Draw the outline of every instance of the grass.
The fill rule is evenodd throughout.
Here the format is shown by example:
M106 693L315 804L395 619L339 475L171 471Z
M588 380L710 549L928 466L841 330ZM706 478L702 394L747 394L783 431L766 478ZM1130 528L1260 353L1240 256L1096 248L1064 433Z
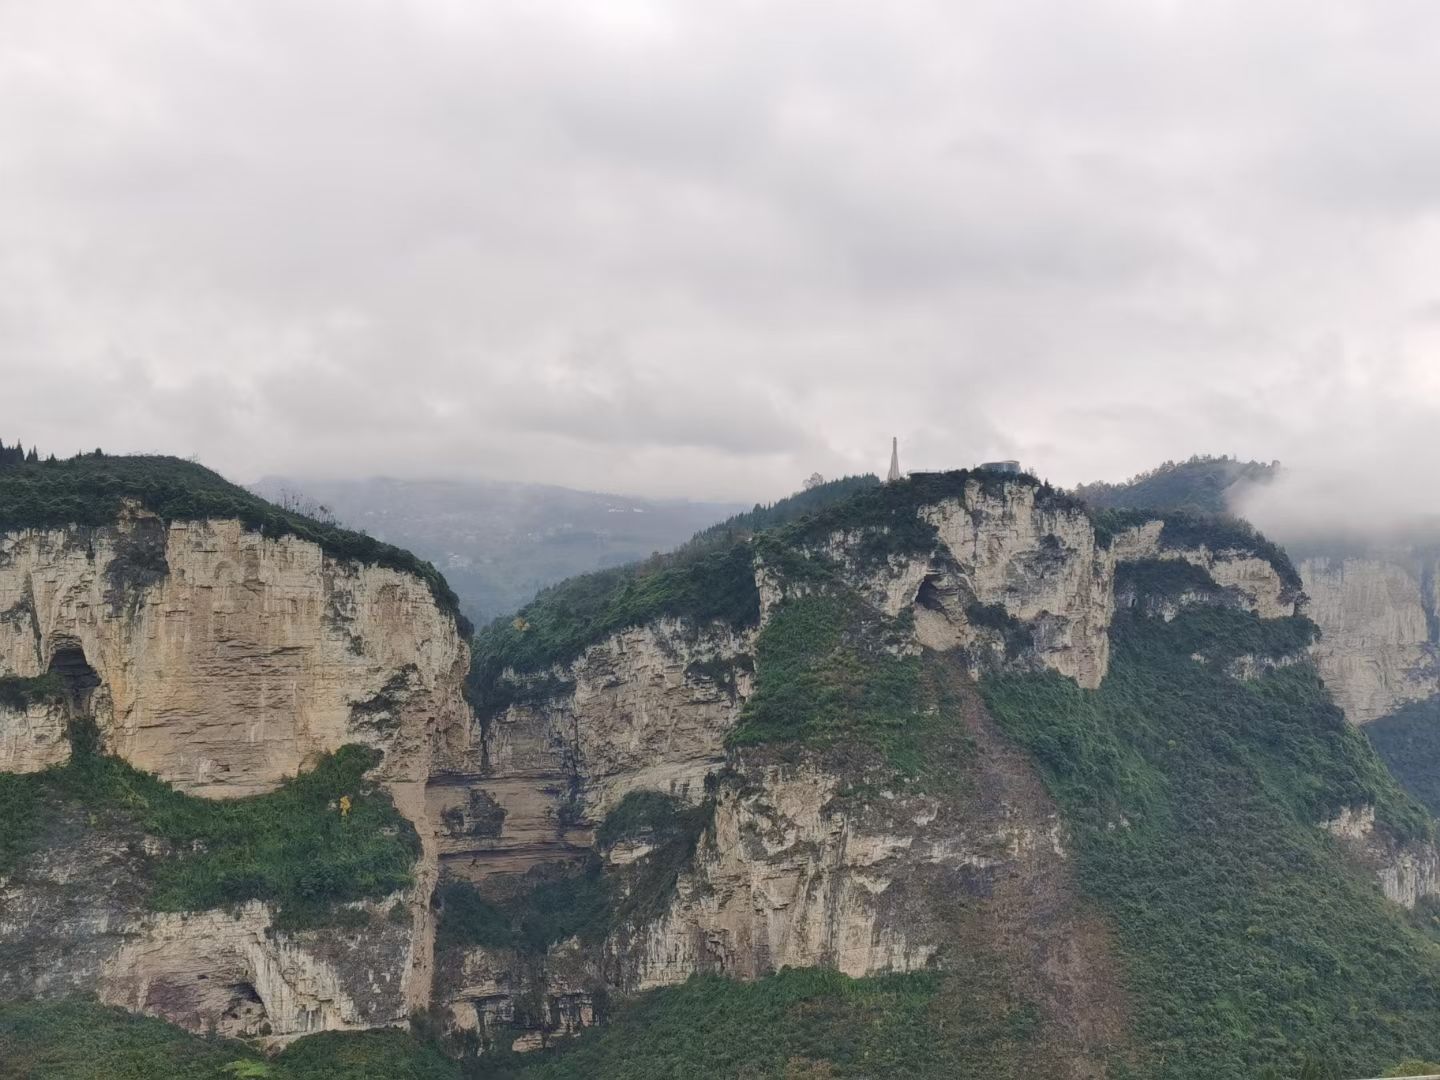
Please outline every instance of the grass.
M681 986L655 991L618 1006L609 1022L547 1052L527 1054L492 1053L462 1063L445 1058L435 1044L396 1030L319 1034L300 1039L270 1060L241 1043L195 1036L160 1021L79 1000L0 1005L0 1080L381 1080L606 1080L697 1080L900 1076L923 1080L1019 1080L1034 1073L1019 1068L1034 1039L1038 1016L1032 1004L1011 994L996 966L977 961L964 972L946 975L930 972L856 980L825 970L788 970L747 985L712 976L696 976Z
M850 590L840 587L782 601L756 641L755 687L727 741L732 747L793 745L840 752L857 762L867 751L881 756L894 784L916 790L950 790L959 782L972 748L967 738L959 737L949 720L952 690L940 664L928 662L927 657L899 651L911 640L907 618L887 618Z
M965 976L929 972L855 979L824 969L787 970L746 985L714 976L695 976L683 985L655 991L621 1007L607 1026L586 1031L577 1041L498 1075L549 1080L620 1078L627 1080L668 1080L758 1078L894 1077L1015 1080L1035 1074L1019 1067L1035 1035L1038 1017L1033 1005L1011 995L996 968L978 968Z
M435 892L440 911L436 940L437 952L474 945L494 949L515 949L539 955L551 945L575 936L593 944L603 939L612 922L612 889L597 858L573 868L537 867L528 872L507 894L497 897L484 896L471 882L452 877L442 881Z
M238 1041L197 1037L162 1021L82 1000L0 1004L0 1080L241 1080L460 1080L460 1068L432 1045L425 1044L398 1030L319 1034L298 1040L273 1059Z
M781 603L756 641L756 686L728 740L736 746L795 741L819 745L859 740L885 749L915 720L923 705L920 657L895 654L903 639L899 621L886 619L849 590L792 598Z
M363 775L379 761L378 751L356 745L345 746L271 793L224 802L182 794L159 779L94 750L82 736L70 763L33 774L0 774L0 874L24 871L25 860L42 843L42 822L64 805L80 809L94 824L136 829L165 841L174 853L154 858L149 868L149 906L160 911L204 910L258 899L278 906L277 926L300 926L332 920L337 904L385 895L411 884L410 871L421 849L413 827L396 810L387 794ZM336 805L343 794L352 797L352 811L342 818Z
M1189 658L1196 645L1219 656L1254 649L1254 642L1232 640L1235 614L1196 608L1168 623L1123 615L1116 617L1111 671L1099 691L1084 691L1057 675L995 676L981 684L990 709L1005 731L1029 752L1069 822L1083 887L1109 914L1117 931L1136 1008L1137 1037L1149 1057L1139 1075L1160 1080L1256 1075L1267 1067L1296 1071L1306 1054L1352 1075L1374 1075L1379 1063L1435 1054L1440 1044L1440 949L1346 860L1335 841L1317 825L1345 806L1373 803L1382 824L1400 836L1429 836L1431 821L1396 785L1360 734L1349 727L1312 670L1293 666L1243 684ZM1261 626L1254 634L1295 644L1311 631L1300 623L1282 619L1280 627Z
M292 536L314 543L332 557L392 568L424 579L440 607L454 616L466 637L472 630L459 613L458 599L436 567L405 550L364 535L281 508L197 464L168 456L104 456L98 452L65 460L29 463L0 469L0 533L39 528L100 527L116 524L126 500L135 501L165 522L207 519L236 519L269 537Z

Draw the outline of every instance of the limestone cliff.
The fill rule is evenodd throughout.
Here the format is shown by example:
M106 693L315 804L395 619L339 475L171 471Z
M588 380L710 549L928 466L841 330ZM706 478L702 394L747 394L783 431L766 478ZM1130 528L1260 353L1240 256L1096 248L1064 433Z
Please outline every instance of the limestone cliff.
M394 782L423 782L434 743L466 727L460 691L467 653L454 619L438 608L425 582L400 571L330 558L317 545L289 536L270 539L236 521L179 521L167 524L137 508L114 527L27 531L0 536L0 672L31 677L51 669L97 680L87 691L107 750L187 791L215 798L268 791L325 752L355 741L385 750L384 776Z
M194 1031L281 1041L315 1031L397 1024L406 1021L422 972L412 955L423 939L416 933L409 898L398 895L352 906L343 926L293 931L274 930L274 910L255 901L235 909L161 914L145 909L147 862L160 853L153 841L133 831L94 826L71 813L45 823L48 843L18 873L0 881L0 999L92 993L102 1001L160 1017Z
M1129 526L1101 544L1089 515L1076 504L1046 502L1035 485L1015 483L996 488L972 479L960 496L943 498L919 508L919 517L934 528L936 543L927 551L892 556L877 565L862 554L870 538L861 530L833 533L819 549L839 562L878 607L890 614L913 610L918 642L934 649L963 648L1005 657L1005 628L995 626L997 616L1023 633L1024 648L1010 648L1093 689L1108 670L1109 628L1116 604L1115 577L1119 565L1149 559L1184 561L1203 570L1241 606L1266 619L1292 615L1303 607L1304 597L1273 565L1249 546L1231 541L1186 543L1170 541L1160 518ZM772 603L782 595L773 585L768 592Z
M1298 564L1310 602L1308 613L1322 630L1314 652L1324 679L1351 721L1363 725L1393 712L1403 704L1440 693L1440 615L1433 587L1435 564L1432 558L1410 551L1399 550L1361 555L1306 558Z
M1374 875L1386 897L1407 908L1414 908L1421 899L1440 896L1440 851L1433 842L1422 840L1401 840L1377 825L1374 806L1365 805L1346 809L1334 819L1324 823L1324 828L1339 839L1361 866Z
M273 910L254 901L233 911L152 913L145 902L147 866L165 854L152 838L102 822L51 821L57 832L0 884L0 995L86 993L191 1027L283 1039L315 1030L403 1023L431 994L431 894L437 874L435 844L424 793L434 758L467 740L470 712L461 694L469 653L454 616L438 605L430 583L401 569L337 557L297 535L267 536L234 519L164 520L130 502L113 525L18 530L0 536L0 676L49 677L62 688L58 698L0 710L0 771L29 772L63 763L71 753L65 726L79 715L95 723L103 750L198 797L227 798L266 793L346 744L361 743L383 751L375 774L420 834L423 850L409 891L352 905L328 928L278 931Z
M1069 1051L1077 1062L1114 1035L1119 992L1097 975L1097 1004L1087 1008L1081 971L1107 972L1103 935L1080 916L1060 820L1032 771L993 731L971 692L956 688L928 753L943 761L945 739L964 739L953 788L904 789L856 745L837 755L726 747L754 692L762 637L786 605L827 592L854 590L878 616L910 628L899 655L944 656L949 679L1000 669L1057 671L1090 688L1108 671L1110 620L1127 598L1116 591L1121 568L1152 563L1193 568L1206 591L1175 602L1220 602L1270 618L1295 614L1304 598L1272 560L1238 535L1208 541L1171 536L1160 519L1139 520L1101 538L1083 506L1049 496L1034 482L981 478L951 483L942 496L901 507L881 523L807 523L780 546L758 544L753 557L755 616L750 624L662 616L602 635L569 659L501 673L481 696L492 703L468 754L449 760L430 785L431 817L454 825L439 840L445 873L471 882L501 907L559 874L578 874L599 855L624 915L599 938L592 930L544 946L477 944L451 947L438 961L437 1001L447 1003L450 1023L485 1040L525 1046L590 1022L610 997L683 981L699 971L753 978L789 966L827 966L858 976L944 965L981 942L1006 941L1027 956L1015 968L1034 972L1037 955L1047 957L1033 992L1058 1027L1086 1033ZM601 844L595 830L630 792L655 791L711 807L708 825L656 904L637 907L633 898L651 887L645 868L660 858L647 835ZM550 632L542 606L499 630L513 653L532 635Z
M70 747L66 737L67 711L63 702L51 700L10 704L0 703L0 772L29 773L62 763L69 758Z

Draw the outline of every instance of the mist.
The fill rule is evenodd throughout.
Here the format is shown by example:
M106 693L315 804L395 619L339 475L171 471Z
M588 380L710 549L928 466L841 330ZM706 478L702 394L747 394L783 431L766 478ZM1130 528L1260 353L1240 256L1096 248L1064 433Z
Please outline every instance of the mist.
M1287 462L1336 516L1402 516L1436 457L1419 434L1440 416L1440 176L1432 103L1440 97L1440 8L1419 2L1176 5L1150 2L904 4L892 11L854 3L406 3L267 0L236 4L0 3L0 437L63 455L90 448L195 455L239 482L280 474L512 479L659 496L768 501L807 477L884 470L896 434L904 468L952 467L1018 457L1058 483L1116 478L1201 451ZM1288 498L1270 510L1285 530L1307 526ZM1406 475L1392 455L1426 458Z

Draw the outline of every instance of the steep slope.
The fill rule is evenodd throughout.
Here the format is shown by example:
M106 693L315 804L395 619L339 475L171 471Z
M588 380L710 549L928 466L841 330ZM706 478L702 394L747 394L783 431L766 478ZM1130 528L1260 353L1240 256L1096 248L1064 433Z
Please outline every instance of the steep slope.
M1280 537L1294 554L1307 599L1306 612L1321 627L1313 651L1324 680L1351 722L1364 725L1384 717L1410 702L1421 701L1440 693L1440 613L1434 588L1437 553L1434 540L1419 536L1381 543L1365 539L1365 522L1355 522L1351 534L1327 538L1312 536ZM1165 464L1122 483L1097 483L1078 486L1075 493L1096 509L1137 508L1163 513L1197 509L1229 513L1240 493L1252 503L1264 500L1265 485L1274 479L1278 465L1198 455L1186 462Z
M1200 1078L1293 1067L1307 1054L1363 1074L1440 1049L1440 945L1430 913L1440 882L1431 818L1401 791L1318 679L1299 575L1281 550L1237 520L1184 512L1098 511L1031 478L978 471L928 475L864 490L772 529L720 531L664 558L567 582L479 635L470 680L473 723L418 695L376 705L396 726L319 728L311 770L221 803L180 772L181 791L119 759L113 671L64 651L0 684L0 699L36 747L36 771L0 777L0 812L21 826L0 837L0 995L60 996L88 979L106 999L218 1032L291 1043L308 1032L401 1023L411 1009L472 1075ZM118 638L164 582L147 580L107 628L89 579L79 579L73 637ZM98 560L156 511L122 501L114 523L94 525ZM374 630L412 658L431 625L425 613ZM170 593L181 620L208 601ZM267 776L264 761L241 761L234 777ZM185 656L207 639L187 621Z
M958 472L884 486L733 549L678 557L633 572L571 583L481 635L474 688L484 716L476 755L431 787L458 825L445 862L440 999L450 1001L451 1021L484 1046L587 1026L614 997L711 972L756 979L787 966L823 966L863 979L936 969L944 984L982 953L999 968L1036 1018L1023 1048L1002 1039L970 1058L1006 1070L1044 1058L1063 1075L1106 1075L1151 1048L1128 1046L1130 1008L1111 927L1091 913L1064 812L1038 782L1033 764L1007 747L971 688L974 678L1063 678L1080 693L1104 693L1118 609L1166 625L1196 605L1226 618L1224 656L1198 640L1192 652L1227 685L1278 679L1304 660L1311 624L1297 617L1298 577L1282 553L1234 520L1116 513L1093 519L1081 504L1030 479ZM1403 801L1363 744L1344 744L1334 774L1373 776L1349 793ZM1361 891L1382 874L1357 851L1350 878ZM1306 826L1338 861L1342 851L1318 818ZM1421 827L1394 840L1427 848ZM473 829L474 804L498 808Z
M275 508L202 468L172 459L89 457L0 469L0 712L0 800L6 808L0 852L0 993L53 995L79 989L204 1030L283 1037L318 1029L398 1023L428 1000L434 847L423 794L437 748L466 735L468 712L461 693L468 656L453 598L440 575L405 552Z

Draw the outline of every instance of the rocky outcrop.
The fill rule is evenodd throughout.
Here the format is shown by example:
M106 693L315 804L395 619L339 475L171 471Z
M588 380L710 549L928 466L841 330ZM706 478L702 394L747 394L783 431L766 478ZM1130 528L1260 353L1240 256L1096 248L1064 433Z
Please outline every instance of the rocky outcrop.
M752 980L785 967L826 966L859 977L999 958L1018 992L1037 1003L1048 1036L1074 1060L1095 1062L1121 1039L1126 1008L1105 932L1080 901L1059 815L1024 757L997 735L976 696L954 670L952 751L963 743L969 763L947 789L921 794L886 790L860 795L893 774L881 760L852 747L834 753L749 750L732 756L715 789L713 820L661 908L617 926L603 942L563 941L543 953L475 947L443 960L439 999L448 1003L452 1025L485 1043L527 1048L592 1023L609 997L683 982L697 972ZM642 838L606 849L618 882L652 851Z
M607 995L601 963L595 953L571 938L538 956L515 949L468 948L450 960L449 968L440 970L440 998L447 1003L446 1015L453 1030L474 1040L482 1050L497 1047L523 1052L572 1035L599 1022Z
M441 761L427 791L431 819L460 823L444 828L437 844L445 870L478 881L492 874L514 874L553 859L574 858L590 849L590 828L630 790L658 790L693 803L703 797L705 778L725 763L725 736L735 723L753 678L752 633L738 633L720 623L699 628L671 618L620 632L597 643L568 665L516 680L519 700L485 719L467 751ZM499 808L495 827L477 829L463 818L478 793Z
M835 533L819 553L836 562L878 608L891 615L913 610L918 642L930 648L980 650L979 660L1012 659L1057 670L1088 689L1098 687L1109 667L1109 629L1116 607L1115 582L1117 566L1145 559L1180 559L1204 570L1235 604L1268 619L1298 614L1304 599L1267 560L1244 548L1175 547L1165 543L1160 519L1126 529L1101 545L1088 514L1073 504L1047 504L1033 484L1008 483L997 493L972 479L962 498L948 498L921 508L920 517L936 529L937 548L923 557L892 557L876 566L864 555L867 537L862 531ZM772 581L761 596L773 605L786 594ZM1019 649L1016 635L994 625L998 615L1024 637Z
M917 515L936 537L928 552L878 557L874 527L842 529L812 541L797 556L811 561L808 572L758 554L759 623L753 631L663 618L594 643L576 661L537 672L501 676L505 705L488 717L469 754L450 760L429 786L430 818L451 823L439 840L444 871L492 890L498 880L595 855L593 827L630 791L660 791L693 804L713 790L714 819L665 907L618 929L603 945L566 941L537 956L517 949L472 947L441 959L437 1001L448 1003L452 1024L486 1041L511 1039L511 1024L559 1035L587 1021L605 995L674 984L700 971L751 979L786 966L828 966L856 976L921 969L957 948L958 906L1028 926L990 924L965 942L1032 936L1034 948L1064 951L1052 930L1074 918L1063 839L1053 807L1029 769L991 730L972 697L957 722L982 751L955 793L918 795L884 791L884 782L855 774L855 747L844 761L777 759L760 750L727 753L725 741L752 690L756 640L780 604L840 579L886 615L913 617L915 650L944 651L973 674L994 666L1054 669L1091 688L1107 673L1118 567L1143 560L1180 560L1201 568L1212 582L1204 599L1270 616L1295 614L1301 599L1271 563L1247 549L1167 546L1160 519L1131 527L1101 543L1083 507L1042 497L1032 483L971 483L962 493L919 507ZM642 838L606 848L607 867L619 882L652 851ZM1041 909L1052 918L1044 927L1024 922Z
M64 763L70 757L70 745L66 737L67 711L61 701L38 701L12 707L0 702L0 772L27 773Z
M267 538L233 521L163 522L138 510L114 527L32 531L0 536L0 650L0 672L29 677L68 665L98 679L92 703L106 749L185 790L214 798L266 792L339 745L359 742L384 749L383 776L396 781L420 781L428 774L433 742L466 729L466 712L460 694L468 655L453 618L439 609L425 581L396 570L333 559L312 543L289 536Z
M408 894L348 906L325 929L277 930L273 910L254 902L230 911L161 914L147 910L147 864L164 854L144 835L117 833L111 822L49 822L55 832L0 885L0 997L86 992L199 1030L282 1039L317 1030L398 1024L429 1003L432 980L432 890L438 875L437 828L429 820L425 789L435 757L462 753L470 734L470 712L461 695L469 654L453 616L439 608L427 582L403 571L334 558L294 536L266 537L232 519L163 523L134 507L113 527L25 531L0 536L0 675L49 676L62 687L60 700L0 711L0 771L34 771L66 760L65 722L77 714L96 724L103 749L195 796L224 798L265 793L345 744L362 743L384 751L375 774L419 833L423 849Z
M1322 824L1325 829L1340 840L1351 856L1374 875L1386 897L1407 908L1414 908L1422 898L1440 896L1440 852L1433 842L1422 840L1401 840L1377 825L1374 806L1345 807L1337 817Z
M147 862L162 853L144 836L91 825L72 810L46 824L46 844L15 874L0 881L0 999L81 993L174 1022L193 1031L283 1040L312 1032L400 1024L408 1018L418 968L412 954L418 942L411 909L429 898L399 895L348 906L335 926L291 931L276 930L272 909L254 901L235 909L163 914L146 910Z
M1310 602L1307 612L1322 631L1313 651L1321 674L1349 720L1363 725L1395 711L1401 705L1440 693L1440 616L1432 584L1435 570L1432 560L1404 550L1363 556L1307 558L1298 564Z

